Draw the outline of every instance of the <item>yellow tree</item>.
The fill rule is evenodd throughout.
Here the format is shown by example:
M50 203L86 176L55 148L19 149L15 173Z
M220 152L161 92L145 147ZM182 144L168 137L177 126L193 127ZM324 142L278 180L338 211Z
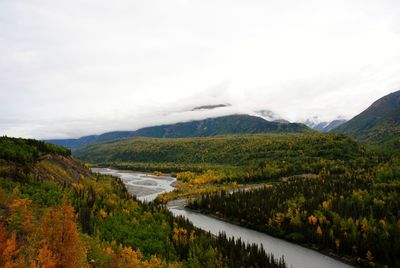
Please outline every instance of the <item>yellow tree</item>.
M2 223L0 223L0 256L2 255L6 246L7 237L7 233L6 229Z
M125 247L121 252L118 259L119 261L119 265L123 267L141 267L141 260L142 256L140 252L136 251L129 247Z
M16 239L16 235L15 231L14 231L9 239L7 239L2 253L1 258L0 258L3 263L3 267L6 268L16 267L16 260L19 251Z
M145 261L143 266L145 268L160 268L165 267L164 263L158 258L156 256L152 256L150 260L149 261Z
M31 205L32 201L28 199L20 199L16 198L18 199L14 199L10 206L11 212L11 216L9 220L10 225L14 227L13 228L17 230L18 234L25 233L25 234L31 232L33 229L33 219L34 219L33 215L31 211Z
M335 242L336 249L339 254L340 244L340 240L338 239L336 239Z
M86 251L79 237L79 234L74 219L75 214L73 208L68 204L64 203L60 208L51 208L47 214L43 218L40 224L41 246L54 254L54 258L56 261L56 266L67 267L80 267L84 266L86 257Z
M316 231L316 233L320 236L324 235L323 234L323 232L320 226L318 224Z
M57 263L56 257L54 255L48 248L47 245L45 245L40 249L39 250L38 255L36 259L31 262L31 268L55 268Z

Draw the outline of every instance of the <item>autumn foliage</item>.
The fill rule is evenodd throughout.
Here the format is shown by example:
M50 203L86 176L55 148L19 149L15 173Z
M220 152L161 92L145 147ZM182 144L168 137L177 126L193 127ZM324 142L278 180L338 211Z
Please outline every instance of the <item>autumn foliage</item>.
M42 219L40 222L39 231L41 239L40 241L41 247L41 256L46 256L50 259L55 260L56 267L82 267L86 257L85 249L80 239L76 224L74 221L74 210L71 205L65 203L59 208L51 208Z
M34 215L30 207L31 201L27 199L21 199L17 198L10 200L9 208L9 215L2 215L0 226L0 267L85 267L86 253L83 243L80 239L78 230L74 220L75 216L73 208L67 202L58 207L51 207L47 212L35 209L38 215ZM43 219L38 220L39 216Z

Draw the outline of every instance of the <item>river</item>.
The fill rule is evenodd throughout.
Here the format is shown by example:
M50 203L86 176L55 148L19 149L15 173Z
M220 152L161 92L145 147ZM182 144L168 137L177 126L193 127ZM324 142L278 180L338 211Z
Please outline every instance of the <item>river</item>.
M157 176L155 175L136 172L126 171L122 171L106 168L92 168L91 170L96 173L115 176L120 177L127 189L131 194L136 196L137 199L141 201L145 201L149 202L154 200L159 194L172 191L174 190L173 184L177 179L169 176Z
M273 253L275 257L279 257L284 256L285 261L289 267L298 268L342 268L353 267L315 251L265 234L216 219L184 208L185 200L176 200L168 203L167 207L176 216L180 215L187 218L197 227L216 235L220 232L225 232L228 237L241 238L242 241L262 245L266 252ZM151 201L155 199L158 194L171 191L175 188L171 185L177 180L175 178L166 176L158 176L135 172L120 171L106 168L93 168L92 171L104 174L116 176L120 177L125 184L129 192L137 196L138 199L144 201Z

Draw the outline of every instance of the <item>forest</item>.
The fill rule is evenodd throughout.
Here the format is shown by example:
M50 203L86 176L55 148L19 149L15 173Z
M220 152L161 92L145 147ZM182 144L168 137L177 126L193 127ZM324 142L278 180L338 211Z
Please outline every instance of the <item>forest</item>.
M178 180L175 191L159 196L155 203L141 203L129 194L120 179L92 173L82 164L72 158L68 149L32 140L0 138L0 145L3 153L0 160L0 214L3 245L11 245L11 249L0 249L0 254L8 254L1 266L10 263L16 266L20 264L42 267L45 261L57 267L68 261L83 267L125 267L134 265L145 267L286 267L283 257L269 255L267 250L219 235L215 237L196 228L185 219L173 217L169 211L157 204L181 197L189 197L189 208L250 228L312 248L364 267L400 267L398 253L400 249L400 182L400 158L384 152L373 151L340 134L310 134L234 136L178 139L135 138L91 145L76 154L82 159L98 165L128 169L172 173ZM73 251L67 244L60 246L59 235L71 237L80 250ZM61 225L70 227L47 232L43 231Z
M103 175L93 174L79 162L70 157L68 151L53 145L49 147L40 142L2 137L0 141L1 146L10 152L15 152L14 156L0 157L0 267L286 267L283 257L274 257L265 250L254 245L247 245L243 241L231 239L222 234L215 237L196 228L184 218L176 218L167 210L154 204L141 203L129 194L120 179ZM15 166L20 166L16 171Z
M325 169L340 165L361 167L377 161L379 156L371 152L353 140L340 134L307 133L309 134L267 134L186 138L131 138L90 145L74 152L76 156L84 161L99 166L149 172L157 171L173 174L179 181L176 191L160 196L158 201L165 202L171 199L224 189L229 190L237 188L237 184L258 183L263 183L277 180L282 177L305 174L316 174Z
M352 260L360 266L391 267L400 267L400 194L400 158L395 158L388 161L365 168L361 167L347 167L343 165L325 169L318 174L306 176L294 176L284 179L279 182L262 188L250 190L238 190L232 193L224 191L212 194L205 194L198 198L192 199L189 203L189 208L213 215L249 228L254 229L331 254L336 255L348 260Z
M225 167L239 167L256 168L265 167L266 163L285 169L289 169L288 172L295 172L301 162L309 166L303 170L317 168L319 166L310 166L316 161L322 160L327 161L335 161L339 160L346 161L351 160L365 153L365 149L350 138L339 134L330 134L313 133L309 134L268 134L225 136L194 138L146 138L140 137L118 140L90 145L74 152L75 156L89 163L104 164L135 163L152 164L159 163L164 172L175 171L174 164L182 171L181 164L186 171L190 170L190 165L193 165L194 169L208 169L208 165L214 166L219 165Z
M0 159L8 160L17 163L25 164L29 162L33 162L37 161L39 157L49 153L52 153L65 156L70 156L71 152L70 150L60 146L55 145L32 139L27 139L4 137L0 137Z

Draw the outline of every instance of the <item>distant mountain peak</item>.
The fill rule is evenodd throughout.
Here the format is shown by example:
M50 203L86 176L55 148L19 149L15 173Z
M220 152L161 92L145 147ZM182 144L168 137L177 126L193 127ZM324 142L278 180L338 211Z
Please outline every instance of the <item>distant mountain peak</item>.
M309 127L315 130L322 132L328 132L345 123L347 120L340 116L340 117L331 121L326 121L320 120L318 116L314 116L304 121L303 123Z
M282 118L282 117L270 110L264 109L260 110L255 111L255 115L264 119L268 121L282 123L290 123L290 122Z

